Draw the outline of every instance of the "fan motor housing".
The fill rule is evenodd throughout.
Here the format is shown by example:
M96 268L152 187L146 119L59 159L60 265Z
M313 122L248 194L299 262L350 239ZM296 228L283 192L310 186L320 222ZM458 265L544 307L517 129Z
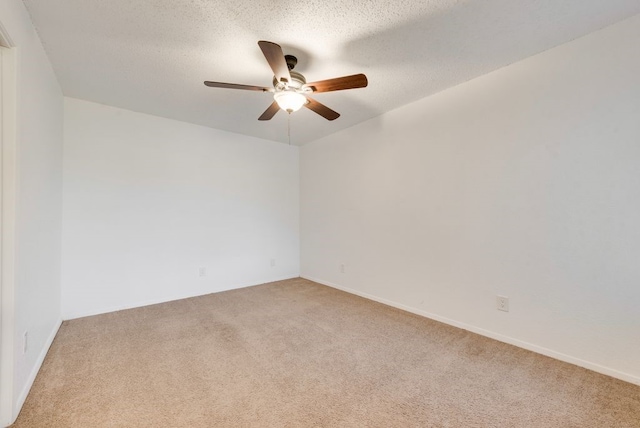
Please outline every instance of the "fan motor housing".
M306 84L306 80L304 76L296 71L290 70L291 81L289 82L287 87L297 89L301 89L304 84ZM278 81L274 75L273 82L274 88L279 89L277 88L286 89L283 84L283 83Z

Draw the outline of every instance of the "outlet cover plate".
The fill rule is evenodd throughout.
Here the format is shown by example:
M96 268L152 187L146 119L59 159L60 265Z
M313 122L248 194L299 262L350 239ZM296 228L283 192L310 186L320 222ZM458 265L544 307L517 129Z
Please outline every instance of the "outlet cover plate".
M505 296L497 296L496 301L496 306L498 310L506 312L509 312L509 298Z

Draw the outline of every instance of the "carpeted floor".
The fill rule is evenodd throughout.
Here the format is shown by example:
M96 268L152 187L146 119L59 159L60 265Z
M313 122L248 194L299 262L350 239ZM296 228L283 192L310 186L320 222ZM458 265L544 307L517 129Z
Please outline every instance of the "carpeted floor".
M640 427L640 387L301 279L295 279L64 322L49 352L15 427L476 427L583 427L606 428Z

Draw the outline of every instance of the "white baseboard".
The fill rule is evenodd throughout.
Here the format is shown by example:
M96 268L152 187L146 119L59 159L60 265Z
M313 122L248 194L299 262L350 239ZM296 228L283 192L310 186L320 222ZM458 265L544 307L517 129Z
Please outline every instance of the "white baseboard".
M272 282L275 282L300 277L297 273L283 277L269 278L259 282L243 283L234 284L202 293L184 294L177 295L159 299L152 299L144 301L129 303L85 311L63 312L63 320L69 320L108 313L131 309L185 299L211 294L254 286Z
M339 290L412 313L459 328L493 339L562 361L582 367L602 374L628 382L636 385L640 385L640 377L603 366L549 349L468 324L427 312L392 301L326 281L308 276L301 275L301 277Z
M46 356L57 334L62 323L61 319L56 322L56 323L45 343L45 345L41 351L31 372L24 387L19 396L14 409L14 420L11 422L14 423L17 418L32 387L37 375L38 374Z

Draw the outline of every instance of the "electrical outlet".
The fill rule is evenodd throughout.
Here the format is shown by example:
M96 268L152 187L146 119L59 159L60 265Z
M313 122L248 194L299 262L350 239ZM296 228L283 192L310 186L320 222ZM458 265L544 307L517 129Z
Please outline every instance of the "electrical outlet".
M206 268L204 267L200 267L199 270L199 277L205 277L206 275Z
M497 309L502 311L509 312L509 298L504 296L497 296L496 301L496 305Z
M345 266L344 264L340 264L340 271L341 273L345 273Z
M25 331L23 335L23 354L26 354L28 347L28 331Z

